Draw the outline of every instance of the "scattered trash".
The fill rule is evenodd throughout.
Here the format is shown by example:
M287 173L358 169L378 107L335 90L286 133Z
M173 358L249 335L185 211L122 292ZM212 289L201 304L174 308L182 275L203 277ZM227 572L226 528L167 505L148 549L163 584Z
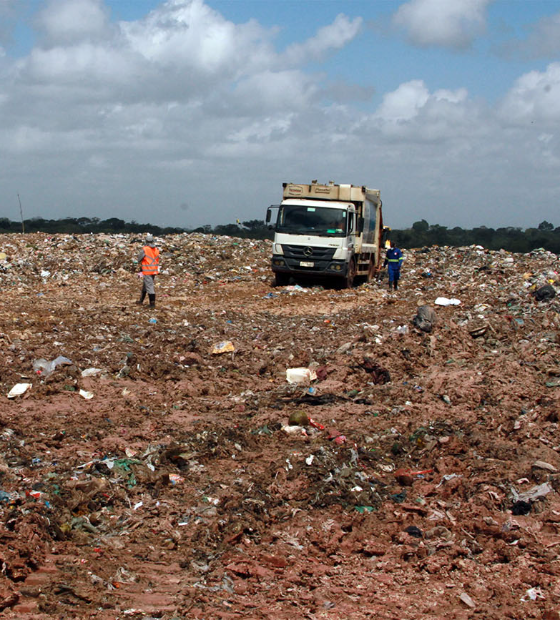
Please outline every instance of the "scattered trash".
M288 434L303 435L307 436L307 434L306 430L303 426L293 425L284 425L286 426L282 426L282 431L283 431Z
M463 478L462 474L458 474L452 473L454 474L447 474L443 476L440 482L437 486L436 488L438 488L446 482L458 478Z
M308 418L309 425L319 430L323 430L325 429L324 425L321 424L317 422L313 419L312 418Z
M301 285L297 284L295 285L291 285L283 287L285 291L294 292L303 292L305 293L310 292L311 289L302 287Z
M556 296L556 291L554 287L550 284L546 284L538 288L533 294L534 298L538 301L548 301L552 299Z
M474 338L478 338L483 336L488 332L489 326L487 322L478 320L473 322L469 324L469 331L470 335Z
M22 395L29 389L32 387L32 383L20 383L15 385L14 385L7 395L8 398L12 399Z
M468 607L472 609L473 609L477 608L473 600L467 593L463 592L459 597L461 601L462 602Z
M521 493L517 493L513 488L512 493L514 497L515 502L528 502L532 503L536 501L545 497L553 490L552 486L546 482L544 483L533 487L527 491Z
M299 367L297 368L293 368L287 369L286 374L286 378L288 383L307 384L312 381L318 378L315 371L308 368Z
M455 298L437 297L434 303L441 306L460 305L461 301Z
M530 600L533 601L540 599L544 601L545 597L543 593L541 589L537 587L533 587L528 589L525 596L520 599L522 602L526 602Z
M212 354L216 355L217 354L221 354L229 352L234 352L235 348L234 344L230 341L223 341L214 345L212 349Z
M102 373L102 370L97 368L87 368L89 369L85 369L81 372L81 376L85 378L85 377L89 377L96 376Z
M49 377L59 365L72 365L72 361L64 356L60 356L51 361L48 361L42 358L34 361L33 368L36 374L41 376L45 378Z
M338 354L344 354L348 352L353 346L353 342L347 342L339 347L336 352Z
M542 461L535 461L532 466L533 469L549 471L549 472L554 473L558 471L557 468L550 464L546 462Z

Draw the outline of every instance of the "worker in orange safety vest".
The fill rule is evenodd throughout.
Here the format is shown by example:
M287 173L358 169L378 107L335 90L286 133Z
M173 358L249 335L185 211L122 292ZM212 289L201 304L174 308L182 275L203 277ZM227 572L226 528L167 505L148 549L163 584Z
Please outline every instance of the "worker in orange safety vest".
M156 298L155 291L155 277L159 272L159 257L160 253L156 245L152 234L148 233L145 240L145 244L138 254L138 262L141 267L140 275L143 280L142 290L140 298L136 303L141 305L148 294L150 307L155 307L155 302Z

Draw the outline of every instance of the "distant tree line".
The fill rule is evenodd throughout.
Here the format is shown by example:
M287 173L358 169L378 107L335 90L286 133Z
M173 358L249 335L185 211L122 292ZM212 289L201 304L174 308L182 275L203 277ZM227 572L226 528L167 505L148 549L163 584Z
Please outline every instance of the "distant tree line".
M471 229L464 229L460 227L449 228L441 225L431 225L424 219L413 224L411 228L391 231L390 238L403 248L410 248L436 245L441 246L457 246L480 245L490 250L498 250L502 249L514 252L525 253L540 247L560 255L560 228L545 220L535 228L506 227L494 228L482 226Z
M251 220L240 223L214 226L206 225L197 228L173 227L162 227L151 224L141 224L134 221L128 222L118 218L110 218L105 220L95 217L64 218L55 220L36 217L19 221L12 221L3 216L0 220L0 233L30 233L39 232L51 234L79 234L102 233L114 234L121 233L150 233L160 236L188 232L192 232L250 238L272 238L273 234L262 220Z
M11 221L5 217L0 219L0 233L21 232L29 233L40 232L53 234L58 233L69 234L102 233L144 233L149 232L160 235L183 232L184 229L171 227L163 228L146 224L140 224L134 221L126 222L118 218L113 218L102 220L96 217L91 218L85 217L73 218L69 217L55 220L36 217L17 222Z
M391 230L389 237L404 249L436 245L441 246L455 246L480 245L491 250L505 249L509 251L523 253L541 247L560 255L560 228L544 220L536 228L502 227L496 229L482 226L471 229L464 229L460 227L450 228L436 224L430 224L423 219L414 223L411 228ZM36 217L19 222L11 221L7 218L0 218L0 233L35 232L73 234L98 233L151 233L159 236L188 232L192 232L255 239L273 239L273 231L261 220L250 220L233 224L207 225L195 228L161 227L150 224L140 224L134 221L129 222L116 218L105 219L81 217L52 220Z

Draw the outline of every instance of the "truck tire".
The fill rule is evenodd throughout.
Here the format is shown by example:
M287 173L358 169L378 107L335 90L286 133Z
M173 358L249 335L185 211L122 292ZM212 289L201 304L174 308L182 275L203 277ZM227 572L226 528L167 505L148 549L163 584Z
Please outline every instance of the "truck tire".
M353 288L354 282L356 275L356 264L354 259L351 259L348 265L348 270L346 275L343 280L343 288L348 289Z
M277 286L285 286L289 284L290 278L290 274L278 272L276 272L275 275L274 285Z

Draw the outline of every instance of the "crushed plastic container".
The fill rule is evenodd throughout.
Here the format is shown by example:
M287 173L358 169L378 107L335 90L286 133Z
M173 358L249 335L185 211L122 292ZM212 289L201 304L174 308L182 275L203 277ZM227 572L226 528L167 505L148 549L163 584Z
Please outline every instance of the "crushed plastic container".
M286 378L288 383L295 384L306 384L313 380L317 378L316 372L308 368L302 367L287 369L286 374Z
M59 356L51 361L41 358L34 361L33 366L35 373L44 377L48 377L53 373L57 366L62 365L71 365L73 362L65 356Z
M20 383L13 386L13 387L8 394L7 397L11 399L24 394L28 389L32 387L32 383Z

